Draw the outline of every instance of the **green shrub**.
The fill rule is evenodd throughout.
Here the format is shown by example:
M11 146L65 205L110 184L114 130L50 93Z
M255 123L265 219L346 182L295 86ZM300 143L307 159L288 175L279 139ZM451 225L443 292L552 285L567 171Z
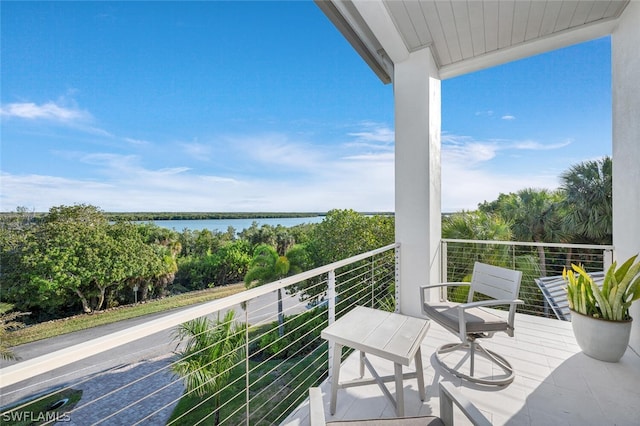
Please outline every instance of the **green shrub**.
M285 316L283 337L279 337L278 332L278 321L272 323L271 330L262 336L260 340L258 352L257 356L266 358L273 357L279 359L287 359L291 357L299 357L310 353L322 343L320 336L321 330L325 328L328 324L327 306L323 306L314 308L302 313L290 316Z

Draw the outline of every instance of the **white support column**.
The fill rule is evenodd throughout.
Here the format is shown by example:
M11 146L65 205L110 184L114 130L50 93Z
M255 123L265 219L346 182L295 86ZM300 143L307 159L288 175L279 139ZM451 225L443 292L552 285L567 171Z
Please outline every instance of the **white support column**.
M640 2L631 1L628 5L618 26L612 34L612 53L613 151L612 159L613 167L613 242L615 249L615 257L618 262L625 260L629 257L640 252L640 191L638 184L640 177L640 58L638 47L640 43ZM631 346L636 352L640 352L640 303L636 302L631 310L631 315L634 319L631 335Z
M395 223L396 241L401 244L402 254L400 261L400 309L402 313L415 316L422 316L418 286L438 281L440 274L440 261L439 244L441 237L441 85L435 63L429 49L424 49L410 54L407 59L394 65L395 127Z

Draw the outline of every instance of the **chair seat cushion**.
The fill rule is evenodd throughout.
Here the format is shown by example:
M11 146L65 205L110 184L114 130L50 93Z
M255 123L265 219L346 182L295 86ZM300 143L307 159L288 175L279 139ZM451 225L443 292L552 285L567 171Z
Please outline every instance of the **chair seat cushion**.
M332 422L328 422L327 425L338 426L344 425L345 426L361 425L372 426L395 426L399 425L406 426L446 426L439 417L425 416L422 417L416 417L394 418L382 419L360 420L348 420Z
M486 332L505 331L509 328L505 319L486 310L481 308L470 308L465 311L465 320L467 333L477 333ZM439 302L435 303L424 304L424 312L434 321L453 332L459 333L459 311L457 307L459 304L451 302Z

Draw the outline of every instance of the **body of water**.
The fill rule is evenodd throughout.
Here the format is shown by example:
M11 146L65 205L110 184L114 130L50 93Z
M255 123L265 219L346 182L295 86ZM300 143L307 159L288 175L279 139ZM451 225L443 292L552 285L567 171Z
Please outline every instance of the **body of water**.
M324 218L324 216L316 216L312 217L273 218L230 219L215 219L193 220L156 220L151 222L158 226L173 229L179 232L185 229L194 230L200 230L207 229L213 231L226 232L229 226L233 227L237 233L252 226L252 222L257 222L259 227L265 224L273 226L281 225L285 227L290 227L306 223L320 223Z

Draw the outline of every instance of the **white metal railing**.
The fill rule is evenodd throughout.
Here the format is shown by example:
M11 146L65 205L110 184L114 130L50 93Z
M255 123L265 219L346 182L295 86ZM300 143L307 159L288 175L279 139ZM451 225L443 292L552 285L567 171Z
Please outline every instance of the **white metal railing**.
M560 276L564 267L570 267L571 263L582 264L588 272L604 271L613 262L613 245L598 245L497 241L442 239L441 244L442 261L441 268L441 282L463 281L471 275L474 262L479 261L523 271L520 293L520 298L526 302L517 311L532 315L554 317L548 305L550 300L542 292L535 280L545 277ZM443 297L454 298L465 297L450 290L448 294L442 294Z
M321 329L356 306L363 305L393 309L393 292L397 271L396 243L224 298L185 309L115 332L0 369L3 424L38 417L33 404L45 399L53 387L58 394L78 388L93 396L80 398L79 403L48 412L39 418L44 424L67 420L82 424L278 424L305 399L309 387L319 384L328 375L329 353L326 342L319 337ZM209 374L209 379L219 381L221 385L200 394L194 389L185 391L183 378L173 372L179 359L202 360L205 352L215 350L214 344L182 357L178 354L187 349L186 342L168 342L181 324L203 317L213 318L211 330L223 330L223 324L213 321L232 308L237 315L228 337L241 340L240 347L211 357L191 374ZM283 334L278 328L277 290L285 291ZM14 404L26 394L43 394L26 402ZM232 360L224 370L216 372L214 367L228 360ZM150 343L156 336L160 336L160 342ZM145 351L134 348L141 343ZM116 383L111 389L105 385L112 382Z

